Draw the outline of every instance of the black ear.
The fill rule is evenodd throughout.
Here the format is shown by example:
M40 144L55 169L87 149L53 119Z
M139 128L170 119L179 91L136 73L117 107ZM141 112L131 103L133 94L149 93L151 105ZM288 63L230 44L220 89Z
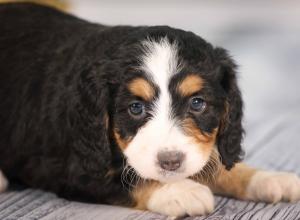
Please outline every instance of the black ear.
M77 102L73 111L75 112L74 117L74 121L75 125L73 127L75 135L74 136L75 143L73 145L73 149L81 160L80 164L82 164L83 169L91 173L97 173L97 175L104 175L104 171L110 167L110 161L106 158L111 158L111 154L109 134L109 119L110 115L108 109L110 95L107 81L108 81L102 66L98 64L95 64L88 67L81 72L78 80L77 93Z
M232 168L236 162L240 161L243 154L241 143L243 136L244 131L242 126L243 106L241 95L240 91L237 84L236 69L237 67L234 62L229 56L225 50L221 48L216 48L215 51L218 58L219 65L218 74L218 79L220 82L225 94L224 107L223 113L219 128L219 132L217 138L217 144L222 163L225 165L226 169Z

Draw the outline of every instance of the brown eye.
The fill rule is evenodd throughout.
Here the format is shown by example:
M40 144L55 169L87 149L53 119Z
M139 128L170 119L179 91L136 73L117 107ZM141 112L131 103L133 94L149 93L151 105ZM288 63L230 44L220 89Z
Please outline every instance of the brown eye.
M193 111L199 112L203 112L204 111L206 107L206 103L202 98L198 97L193 97L192 99L191 97L190 104L190 109Z
M137 117L144 115L145 109L144 105L143 103L139 101L134 101L136 102L132 102L131 105L130 103L128 109L130 114L134 116L139 116Z

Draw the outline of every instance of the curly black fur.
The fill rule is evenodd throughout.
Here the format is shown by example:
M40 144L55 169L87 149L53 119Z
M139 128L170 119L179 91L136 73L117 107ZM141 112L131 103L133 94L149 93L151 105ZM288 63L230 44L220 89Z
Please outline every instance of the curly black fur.
M25 4L4 4L0 6L0 165L0 169L12 180L20 181L27 185L53 191L64 197L107 203L130 203L130 196L123 186L120 177L123 166L123 154L114 139L112 129L116 119L115 101L125 83L132 77L130 73L131 67L137 64L137 44L148 37L155 38L167 36L171 40L176 40L180 48L180 56L184 58L187 66L192 66L191 71L199 70L208 73L204 76L208 81L218 79L220 83L216 86L222 94L224 102L216 113L224 114L222 129L219 133L217 143L223 163L229 168L240 159L242 132L241 120L242 114L242 101L236 81L235 65L223 49L216 49L194 34L164 26L146 27L117 26L113 27L90 23L47 7ZM229 105L225 113L225 105Z

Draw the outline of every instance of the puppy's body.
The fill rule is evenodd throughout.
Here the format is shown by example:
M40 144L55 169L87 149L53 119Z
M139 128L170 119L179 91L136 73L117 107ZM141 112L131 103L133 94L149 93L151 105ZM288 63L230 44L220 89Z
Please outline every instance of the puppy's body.
M195 34L163 26L155 27L132 27L128 26L110 27L87 22L49 8L28 4L8 4L0 6L0 97L0 168L8 179L22 182L30 186L53 191L64 197L113 204L124 204L176 216L187 214L192 215L210 213L213 208L213 198L211 190L217 193L244 199L273 202L284 200L296 200L300 199L299 178L291 174L272 173L254 170L242 164L233 165L240 160L242 132L242 101L236 81L235 65L224 49L214 48ZM7 184L2 174L0 180L0 192ZM261 189L268 184L270 191ZM126 160L129 166L124 171Z
M108 123L103 117L112 106L105 106L114 98L108 94L108 79L119 81L120 76L114 74L113 68L118 68L116 50L131 31L131 27L110 28L85 22L52 9L29 4L0 5L0 26L1 30L0 49L0 100L0 115L1 119L0 134L0 167L9 179L20 180L29 185L51 190L68 197L76 195L105 202L107 198L123 193L123 188L118 177L114 179L118 175L123 164L122 156L109 136L109 132L100 132L108 127Z

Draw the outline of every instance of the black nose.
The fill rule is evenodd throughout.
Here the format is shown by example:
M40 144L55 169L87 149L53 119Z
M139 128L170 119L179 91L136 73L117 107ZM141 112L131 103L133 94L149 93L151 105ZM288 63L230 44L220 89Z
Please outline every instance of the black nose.
M181 165L184 158L184 154L182 152L176 151L161 151L163 152L159 152L157 156L159 164L164 170L173 171L177 170Z

